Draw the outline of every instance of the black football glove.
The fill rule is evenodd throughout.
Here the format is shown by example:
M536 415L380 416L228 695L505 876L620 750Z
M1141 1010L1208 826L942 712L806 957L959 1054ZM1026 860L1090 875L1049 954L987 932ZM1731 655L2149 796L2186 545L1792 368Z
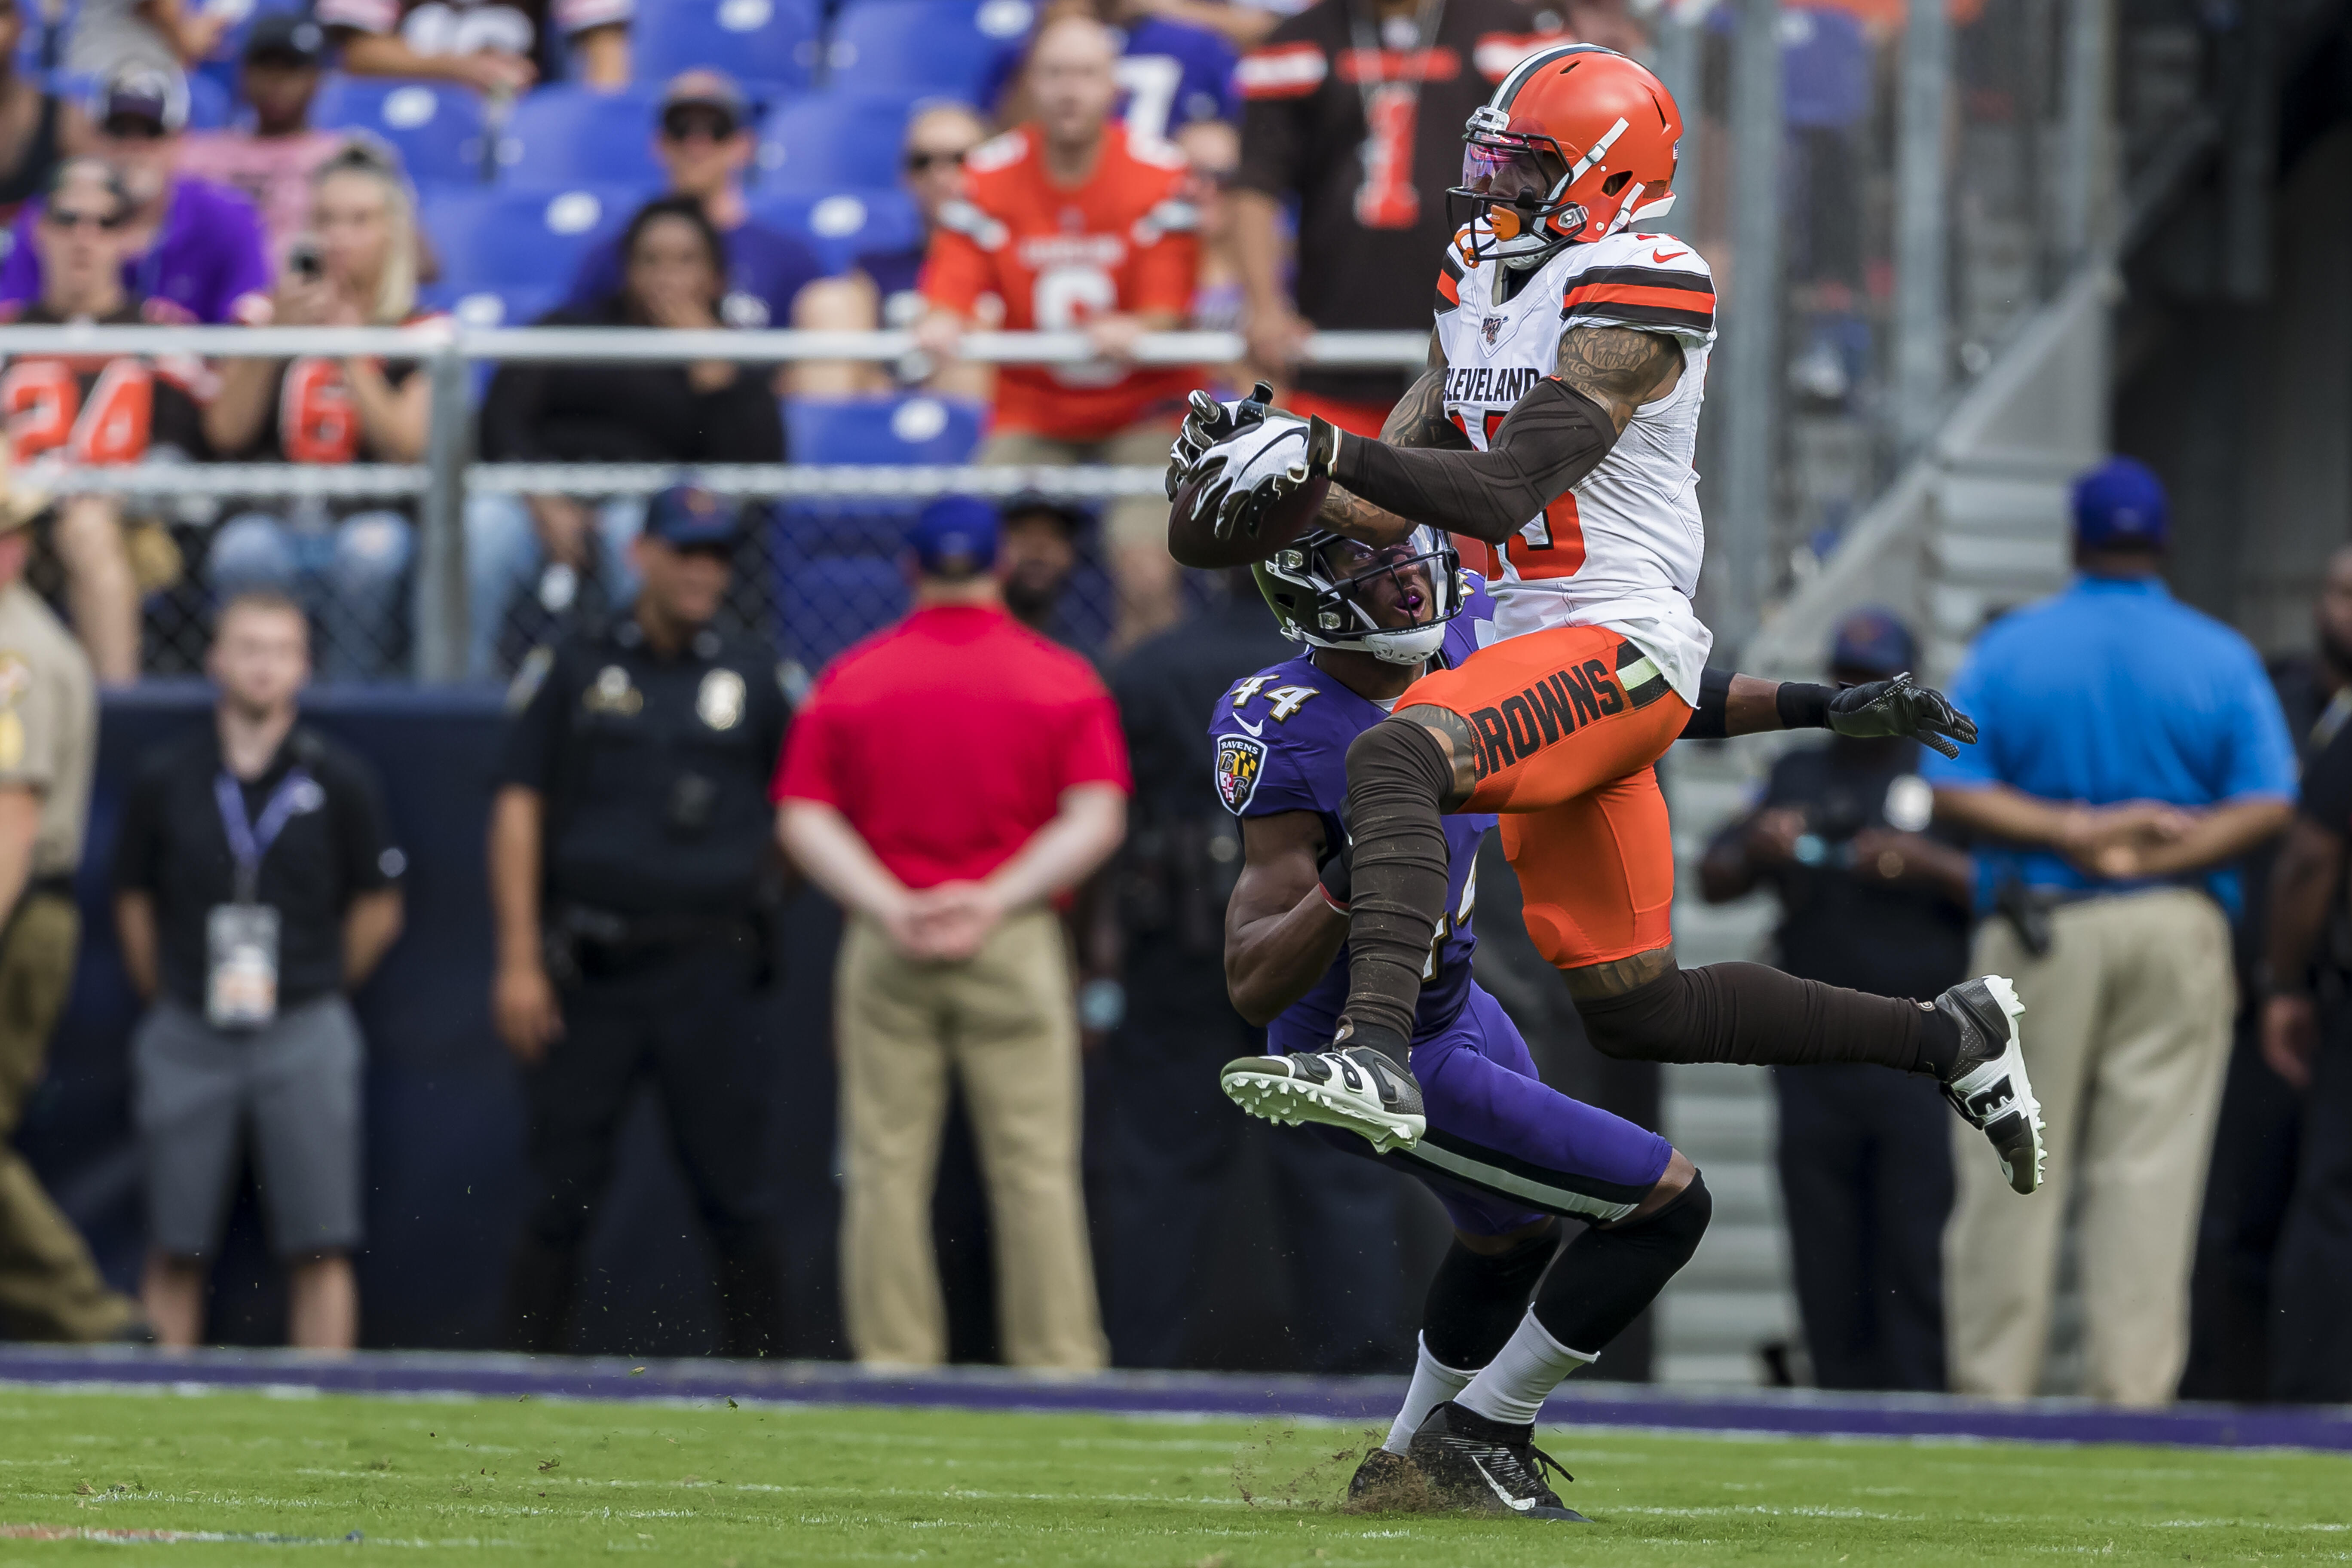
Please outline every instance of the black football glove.
M1218 402L1208 391L1196 389L1189 395L1187 416L1171 447L1170 463L1162 485L1168 500L1173 503L1189 473L1203 453L1218 442L1265 419L1275 395L1272 385L1259 381L1249 398L1229 404Z
M1343 799L1339 811L1339 831L1335 841L1327 839L1318 867L1320 883L1327 899L1339 910L1346 911L1349 905L1352 879L1352 833L1349 809Z
M1907 671L1888 679L1853 686L1839 690L1828 703L1828 729L1850 738L1916 738L1948 758L1958 758L1959 743L1976 744L1979 731L1973 721L1955 709L1940 691L1916 683Z

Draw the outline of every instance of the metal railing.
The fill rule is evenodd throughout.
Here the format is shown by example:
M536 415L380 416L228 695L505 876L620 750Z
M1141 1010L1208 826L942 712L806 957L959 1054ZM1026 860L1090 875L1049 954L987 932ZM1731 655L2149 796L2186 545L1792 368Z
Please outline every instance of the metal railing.
M917 350L910 332L468 327L446 318L404 328L170 327L74 325L0 327L0 355L210 359L364 357L419 363L434 389L427 447L422 463L324 466L151 462L117 467L72 466L48 457L20 465L16 482L59 494L97 493L183 502L235 498L346 502L376 499L415 506L416 545L410 599L415 675L426 682L457 680L467 672L469 621L465 512L468 494L635 498L687 479L735 497L795 502L908 501L955 491L1003 496L1030 492L1079 502L1160 493L1158 468L783 465L493 464L471 462L471 365L478 362L559 363L677 363L712 360L772 367L810 360L895 364ZM1090 364L1098 357L1082 331L968 333L958 347L963 358L998 364ZM1424 362L1425 333L1318 332L1305 343L1303 361L1318 365L1417 369ZM1231 332L1182 331L1149 334L1137 342L1133 361L1143 365L1230 365L1245 356L1242 338Z

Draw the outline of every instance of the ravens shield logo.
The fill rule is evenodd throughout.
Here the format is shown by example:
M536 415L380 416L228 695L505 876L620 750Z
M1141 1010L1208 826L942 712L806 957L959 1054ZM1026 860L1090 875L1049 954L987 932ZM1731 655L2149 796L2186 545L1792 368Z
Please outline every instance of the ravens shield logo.
M1261 778L1267 750L1264 742L1241 735L1220 736L1216 756L1216 782L1220 798L1230 812L1239 815L1250 801Z

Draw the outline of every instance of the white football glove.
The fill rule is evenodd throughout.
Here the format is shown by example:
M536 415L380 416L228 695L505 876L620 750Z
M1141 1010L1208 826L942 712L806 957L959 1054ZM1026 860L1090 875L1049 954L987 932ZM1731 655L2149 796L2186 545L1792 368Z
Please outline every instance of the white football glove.
M1171 447L1171 459L1163 480L1166 496L1173 503L1189 475L1192 466L1210 447L1265 417L1275 395L1271 384L1258 381L1250 398L1220 403L1208 391L1196 389L1188 395L1188 415Z
M1310 420L1286 412L1271 409L1257 419L1209 446L1192 465L1187 477L1203 482L1194 502L1194 510L1213 515L1213 536L1220 541L1255 536L1264 510L1307 482Z

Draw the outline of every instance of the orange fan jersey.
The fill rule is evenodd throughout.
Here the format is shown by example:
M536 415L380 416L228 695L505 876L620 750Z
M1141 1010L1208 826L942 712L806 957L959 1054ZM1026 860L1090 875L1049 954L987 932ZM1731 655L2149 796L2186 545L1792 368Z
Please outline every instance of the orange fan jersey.
M0 371L0 426L19 461L52 454L74 467L137 464L160 447L197 460L206 456L201 404L211 396L214 382L203 363L184 356L92 355L13 355ZM13 318L23 324L61 325L65 318L36 303ZM142 324L138 307L128 303L103 324Z
M963 195L943 207L922 276L922 291L932 303L969 317L985 293L1003 299L1007 330L1066 331L1107 314L1163 311L1181 320L1189 310L1198 265L1197 213L1185 195L1186 166L1174 147L1107 129L1094 174L1080 187L1061 187L1047 174L1034 128L1024 125L981 146L967 158ZM1163 405L1172 409L1197 377L1188 366L1128 370L1089 365L1006 365L998 375L995 427L1070 440L1098 440L1132 426Z

